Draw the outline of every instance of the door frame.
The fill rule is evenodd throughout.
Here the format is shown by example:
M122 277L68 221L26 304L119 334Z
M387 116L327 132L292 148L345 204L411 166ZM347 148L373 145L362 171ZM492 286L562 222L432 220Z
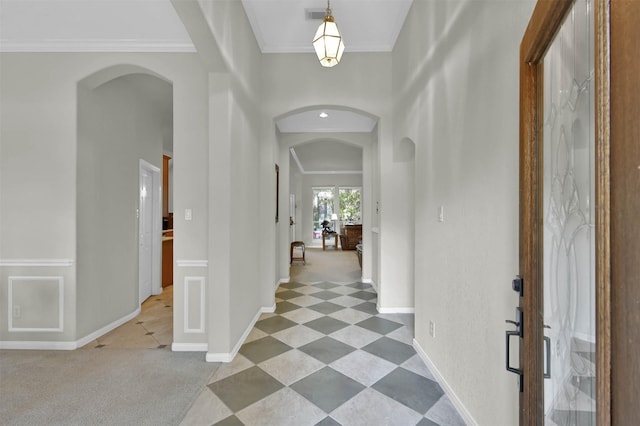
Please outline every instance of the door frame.
M543 201L542 197L543 131L543 59L573 5L574 0L538 0L520 46L520 241L520 275L523 279L523 291L519 302L523 315L523 336L520 347L520 368L522 372L522 390L520 394L519 425L544 425L543 280ZM603 426L611 425L611 312L610 307L611 277L610 232L610 118L609 114L610 96L610 41L609 37L610 17L608 0L594 0L595 129L596 253L596 394L597 424Z
M162 265L162 244L161 240L162 234L162 178L160 168L140 158L139 163L139 180L138 184L139 202L137 215L138 217L138 266L139 278L141 271L141 251L140 242L143 225L144 216L141 212L142 196L142 176L143 172L150 173L152 178L152 189L150 192L152 196L152 221L151 266L152 273L151 280L151 294L154 295L162 293L161 271ZM141 282L138 278L138 296L140 305L143 302L141 294Z

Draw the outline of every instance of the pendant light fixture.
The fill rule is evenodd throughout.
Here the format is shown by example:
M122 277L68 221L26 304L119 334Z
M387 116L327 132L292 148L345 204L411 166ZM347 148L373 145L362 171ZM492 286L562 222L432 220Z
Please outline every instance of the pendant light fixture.
M333 18L330 6L330 0L327 0L327 7L325 16L323 22L318 28L313 41L314 48L322 66L327 67L332 67L338 64L344 51L344 45L341 35Z

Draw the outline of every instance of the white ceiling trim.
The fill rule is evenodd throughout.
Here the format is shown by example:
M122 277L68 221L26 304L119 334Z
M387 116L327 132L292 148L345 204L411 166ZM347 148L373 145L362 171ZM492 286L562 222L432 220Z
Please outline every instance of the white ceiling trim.
M348 175L355 174L361 174L364 172L357 170L333 171L306 171L303 167L295 151L294 147L290 147L290 152L295 162L296 163L301 174L306 175L337 175L344 174Z
M53 39L49 40L22 42L13 42L2 39L0 42L0 51L9 53L30 52L48 52L52 53L67 52L77 53L98 52L129 52L142 53L146 52L183 53L192 53L196 52L195 46L191 43L176 42L171 40L153 40L149 41L131 40L89 40L85 39L69 40L71 39L57 40Z

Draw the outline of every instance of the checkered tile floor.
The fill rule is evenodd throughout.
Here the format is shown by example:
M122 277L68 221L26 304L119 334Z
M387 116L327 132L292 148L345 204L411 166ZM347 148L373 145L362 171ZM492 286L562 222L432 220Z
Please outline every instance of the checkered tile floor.
M220 365L207 389L194 405L182 424L302 426L308 425L464 425L463 421L433 376L413 349L413 314L376 314L376 294L370 285L362 283L340 284L325 282L308 285L292 282L280 286L276 294L276 313L262 315L232 363Z

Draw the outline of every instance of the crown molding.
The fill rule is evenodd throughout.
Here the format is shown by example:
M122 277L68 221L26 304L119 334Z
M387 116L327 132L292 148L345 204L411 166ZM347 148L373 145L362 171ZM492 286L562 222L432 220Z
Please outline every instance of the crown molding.
M0 39L0 52L11 53L94 53L98 52L123 53L131 52L140 53L194 53L196 50L193 44L188 42L172 40L137 40L95 39L91 40L83 39L72 39L19 41L12 41L4 39Z

